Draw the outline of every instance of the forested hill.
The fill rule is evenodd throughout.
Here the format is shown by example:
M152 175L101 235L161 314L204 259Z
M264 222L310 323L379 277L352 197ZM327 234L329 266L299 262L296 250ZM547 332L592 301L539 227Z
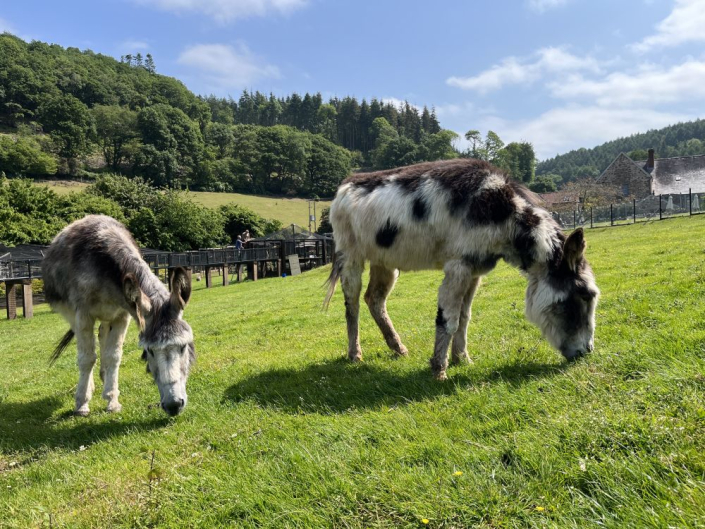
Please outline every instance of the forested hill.
M176 79L158 74L158 62L150 56L127 55L118 60L101 54L34 41L29 44L7 33L0 35L0 174L38 176L56 174L89 175L107 171L142 177L156 186L244 192L330 196L353 167L387 168L416 162L458 156L451 144L456 134L442 129L432 109L418 109L407 103L397 106L375 99L359 101L353 97L333 98L325 102L320 94L294 94L284 97L245 91L238 99L196 96Z
M622 152L629 154L635 160L646 159L648 148L654 148L656 157L669 157L705 154L705 120L700 120L676 124L660 129L637 134L624 138L617 139L591 149L581 148L538 163L536 169L536 175L556 174L563 177L563 181L568 181L585 176L597 176Z

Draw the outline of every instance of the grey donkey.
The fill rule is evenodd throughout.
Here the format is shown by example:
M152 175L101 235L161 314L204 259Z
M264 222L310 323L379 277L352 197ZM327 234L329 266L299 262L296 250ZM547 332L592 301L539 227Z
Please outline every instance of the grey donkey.
M185 269L175 269L171 282L171 293L153 273L142 258L137 244L124 226L110 216L90 215L69 225L57 235L46 252L42 265L46 298L50 305L68 321L70 328L53 353L51 363L57 360L74 336L77 340L79 379L75 399L75 415L85 416L89 414L89 405L94 389L93 368L96 361L95 342L95 321L100 321L98 336L100 347L100 376L104 383L103 395L110 413L120 411L118 377L124 339L132 316L140 329L139 342L144 351L142 356L159 389L162 409L171 416L179 414L187 404L186 384L190 368L196 357L192 329L181 317L190 297L191 285Z
M330 220L333 227L336 247L326 304L330 301L337 279L341 279L345 300L348 337L348 357L358 361L362 355L358 335L359 299L362 286L361 277L366 260L371 262L369 286L364 298L389 347L398 355L406 355L407 351L394 328L387 312L386 301L401 270L443 269L445 276L439 289L434 352L430 365L437 379L446 379L447 352L452 340L452 360L456 363L469 361L467 350L467 328L471 313L471 305L482 276L490 272L500 258L518 268L527 278L526 317L539 327L546 339L569 360L593 350L596 307L599 295L592 270L584 257L585 243L582 228L566 237L548 213L538 206L538 197L498 169L485 162L470 158L426 163L379 172L354 175L343 181L330 208Z

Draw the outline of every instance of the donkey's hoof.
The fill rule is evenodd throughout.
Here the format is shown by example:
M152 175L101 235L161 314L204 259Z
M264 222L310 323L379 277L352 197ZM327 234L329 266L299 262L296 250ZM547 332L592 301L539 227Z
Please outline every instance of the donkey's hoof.
M115 401L108 404L107 408L107 412L110 413L117 413L121 411L122 410L122 406L119 402Z
M362 354L356 354L354 355L349 355L348 357L349 361L355 363L362 362Z
M455 355L452 357L451 362L454 365L472 364L474 362L473 361L469 356L467 352L463 353L465 354Z
M400 357L407 357L409 353L408 354L408 350L405 346L401 345L399 349L394 351L395 352L395 356Z
M76 409L74 412L74 416L81 417L87 417L90 413L90 411L88 407L81 407L83 408Z
M440 372L434 373L434 376L435 380L439 381L443 381L447 380L447 375L445 371Z

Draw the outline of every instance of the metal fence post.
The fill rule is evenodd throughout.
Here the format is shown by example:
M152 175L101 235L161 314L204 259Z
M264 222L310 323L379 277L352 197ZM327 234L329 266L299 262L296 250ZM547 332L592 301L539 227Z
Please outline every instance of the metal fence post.
M574 230L576 227L576 210L574 210Z
M659 197L659 220L662 220L662 194L660 194Z
M636 223L636 199L633 199L633 223Z
M610 225L612 226L614 225L613 220L613 204L610 204Z
M593 228L593 209L591 206L590 211L590 228Z
M692 216L692 188L689 188L689 215Z

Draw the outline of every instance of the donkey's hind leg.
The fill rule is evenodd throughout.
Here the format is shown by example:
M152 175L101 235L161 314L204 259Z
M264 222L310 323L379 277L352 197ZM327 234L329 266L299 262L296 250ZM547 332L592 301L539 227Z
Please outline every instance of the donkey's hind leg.
M93 369L96 361L95 344L95 336L94 332L95 320L88 315L78 311L75 316L74 330L77 340L77 363L79 370L79 381L77 387L75 398L75 415L86 416L90 413L89 404L94 390Z
M102 396L108 402L107 407L107 412L118 412L122 409L118 399L119 395L118 382L118 375L122 354L122 350L124 339L128 328L130 317L126 312L124 315L109 323L102 323L100 328L101 342L101 364L100 371L104 384Z
M364 266L362 263L358 263L346 261L341 274L341 282L345 300L347 329L348 337L348 358L352 361L358 361L362 360L362 353L359 340L359 320L360 296L362 284L362 274Z
M469 322L471 318L471 310L473 299L480 283L480 277L476 277L471 280L470 286L463 298L462 302L458 328L453 337L451 349L452 355L451 361L453 364L470 363L471 361L467 351L467 330Z
M439 290L436 323L436 336L433 356L430 361L431 367L436 379L445 381L448 362L447 354L451 339L459 327L464 296L468 292L472 278L468 269L461 261L449 261L444 268L445 276Z
M372 265L370 271L370 280L364 298L374 319L381 331L385 339L388 346L399 356L406 356L408 351L401 341L386 310L386 299L391 292L398 276L397 270L391 270L379 265Z

